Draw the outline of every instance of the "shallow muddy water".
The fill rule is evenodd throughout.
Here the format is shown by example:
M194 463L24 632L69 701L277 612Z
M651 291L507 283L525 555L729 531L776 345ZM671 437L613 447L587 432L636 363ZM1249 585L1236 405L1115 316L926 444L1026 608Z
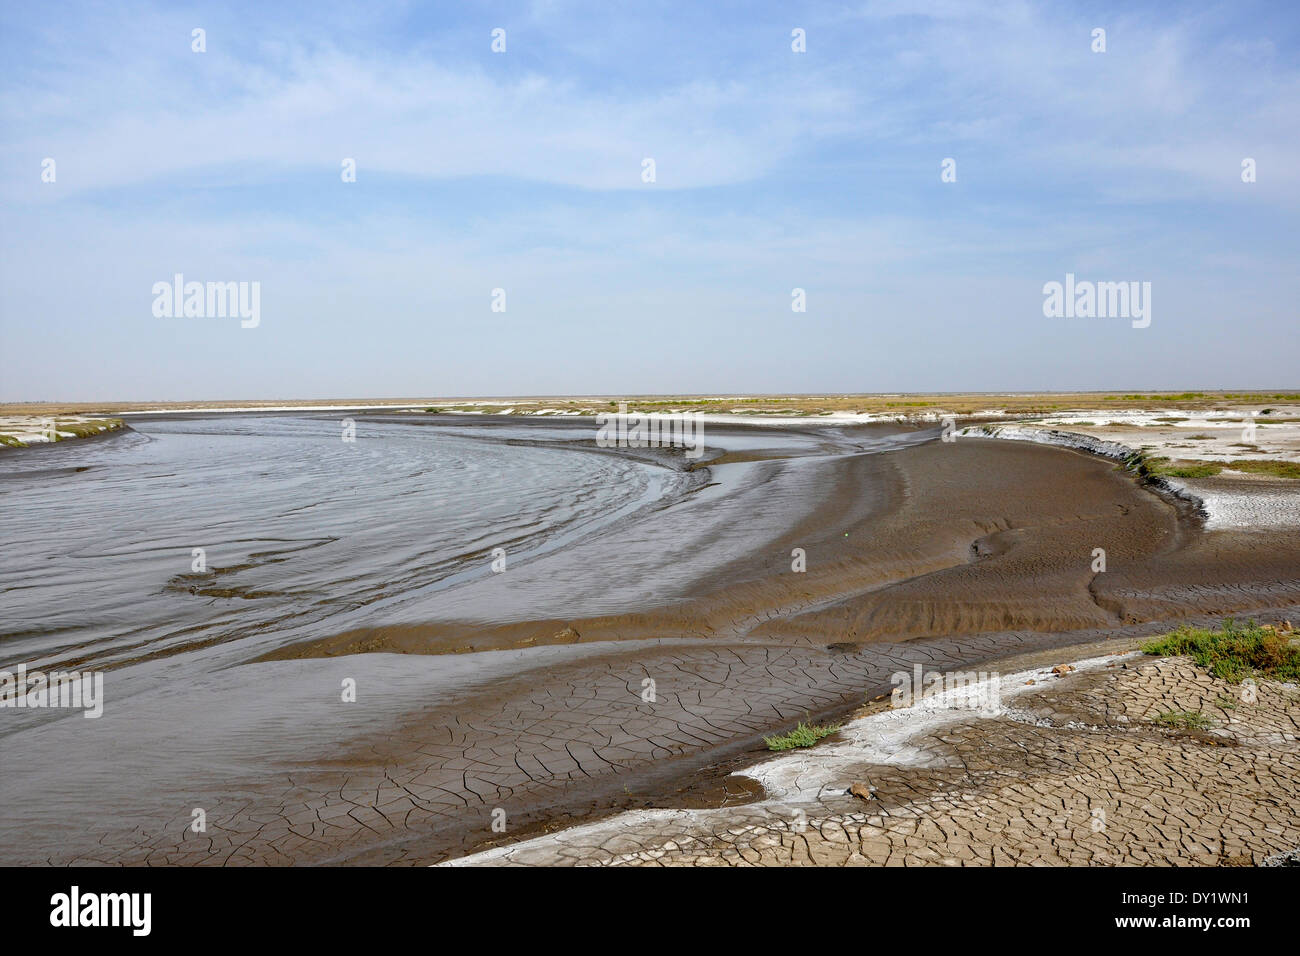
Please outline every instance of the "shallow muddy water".
M692 472L680 454L597 449L591 420L542 422L355 415L355 442L342 441L341 415L142 416L121 436L9 453L0 458L0 496L8 520L0 560L0 667L104 672L104 713L98 720L60 709L6 709L0 728L8 772L0 776L0 828L7 860L122 859L121 851L98 848L98 837L135 818L184 833L191 808L232 799L268 800L268 781L327 765L421 706L446 705L501 676L537 671L591 652L591 647L553 647L456 656L359 655L332 660L247 662L286 645L358 628L457 621L468 628L520 620L634 612L680 600L703 578L789 529L818 501L820 460L925 441L926 435L847 434L837 429L705 428L710 453L742 451L756 459ZM343 680L357 681L359 707L339 706ZM505 549L506 572L493 573L495 548ZM207 570L194 570L199 548Z
M76 661L83 667L107 666L192 648L236 642L226 660L246 658L280 644L365 625L450 619L492 622L550 616L614 613L677 597L693 579L797 519L818 479L795 463L748 462L691 474L669 457L663 462L595 449L591 421L519 425L396 416L356 416L355 442L345 442L338 417L238 416L135 419L132 432L110 439L13 452L0 457L0 502L7 516L0 579L7 614L0 624L0 663ZM708 437L713 448L775 448L782 454L824 455L836 447L834 434L720 428ZM504 549L507 575L492 571L496 548ZM756 487L763 486L764 508L752 508Z

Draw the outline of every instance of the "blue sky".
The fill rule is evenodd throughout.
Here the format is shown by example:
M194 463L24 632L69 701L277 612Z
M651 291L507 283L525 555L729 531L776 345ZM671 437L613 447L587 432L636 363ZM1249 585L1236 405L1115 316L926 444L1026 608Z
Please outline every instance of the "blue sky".
M1297 387L1300 288L1300 9L1290 3L736 3L556 3L158 4L7 5L0 17L0 205L1 400L141 400L575 393L929 391L1073 388ZM1044 318L1042 286L1070 272L1086 280L1152 282L1152 322ZM152 285L180 273L188 280L261 282L261 323L252 330L229 318L155 318ZM807 312L791 312L792 288L806 289ZM490 311L492 289L506 289L507 312ZM1241 182L1242 158L1256 160L1258 181ZM955 158L957 182L940 182L940 163ZM342 159L356 159L357 182L341 182ZM493 28L506 29L506 53L490 51ZM1106 29L1106 53L1091 51L1093 28ZM806 31L807 53L791 51L792 29ZM206 53L191 51L193 28L206 30ZM41 182L44 158L56 160L56 182ZM656 182L641 181L643 158L655 159Z

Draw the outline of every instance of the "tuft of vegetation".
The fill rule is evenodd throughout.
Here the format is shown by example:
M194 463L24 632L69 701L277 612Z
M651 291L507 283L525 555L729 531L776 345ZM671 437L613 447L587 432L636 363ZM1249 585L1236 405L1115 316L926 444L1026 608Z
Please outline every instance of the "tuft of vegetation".
M1271 626L1263 626L1250 622L1241 626L1228 618L1221 629L1213 630L1185 626L1142 646L1143 653L1160 656L1188 656L1216 677L1235 684L1249 677L1262 677L1285 681L1300 681L1300 644L1293 640L1289 630L1280 631Z
M56 427L59 433L69 433L76 437L82 438L96 435L123 427L124 423L121 418L109 418L84 421L56 421ZM60 434L59 440L64 440L64 435Z
M1212 729L1216 724L1213 720L1200 712L1180 711L1165 711L1156 715L1155 722L1163 726L1178 729L1193 731L1204 731Z
M840 725L810 725L800 722L796 728L787 734L763 738L769 750L780 751L811 746L820 740L840 730Z

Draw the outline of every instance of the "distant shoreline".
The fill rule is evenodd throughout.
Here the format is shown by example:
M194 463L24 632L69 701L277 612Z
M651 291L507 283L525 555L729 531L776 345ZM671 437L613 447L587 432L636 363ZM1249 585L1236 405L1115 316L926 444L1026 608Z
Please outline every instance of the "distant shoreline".
M549 409L551 413L596 414L624 401L635 411L702 411L708 413L756 414L762 411L777 415L842 413L906 417L930 417L947 412L955 415L1048 413L1070 408L1175 407L1193 410L1220 406L1234 408L1265 402L1300 402L1300 389L1260 389L1248 390L1126 392L1122 390L1043 392L792 393L649 394L376 398L149 401L112 400L93 402L0 402L0 415L112 415L150 413L249 411L354 411L440 408L445 410L502 414L513 405L516 414L534 414Z

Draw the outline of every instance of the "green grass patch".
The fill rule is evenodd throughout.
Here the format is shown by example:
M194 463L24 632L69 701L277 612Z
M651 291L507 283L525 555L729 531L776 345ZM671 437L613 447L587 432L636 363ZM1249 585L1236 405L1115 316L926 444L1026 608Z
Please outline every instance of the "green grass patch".
M1255 459L1240 459L1227 462L1227 467L1237 471L1294 479L1300 479L1300 463L1281 460Z
M1192 459L1181 459L1173 460L1158 457L1146 459L1140 473L1161 477L1198 478L1214 476L1222 471L1225 463Z
M1285 681L1300 681L1300 646L1288 635L1252 622L1240 626L1229 618L1220 630L1183 627L1143 645L1141 649L1145 654L1161 656L1188 656L1216 677L1235 684L1247 678L1256 676Z
M1260 474L1291 479L1300 479L1300 463L1275 459L1236 459L1228 461L1215 461L1195 459L1172 459L1161 457L1150 457L1135 463L1140 474L1146 476L1185 478L1204 478L1218 475L1225 469L1254 474ZM1189 436L1194 439L1207 436Z
M820 740L840 730L840 725L810 725L800 722L796 728L787 734L763 738L769 750L780 751L811 746Z
M1155 722L1163 726L1178 729L1196 731L1203 731L1212 729L1215 725L1214 721L1202 713L1186 711L1165 711L1156 715Z

